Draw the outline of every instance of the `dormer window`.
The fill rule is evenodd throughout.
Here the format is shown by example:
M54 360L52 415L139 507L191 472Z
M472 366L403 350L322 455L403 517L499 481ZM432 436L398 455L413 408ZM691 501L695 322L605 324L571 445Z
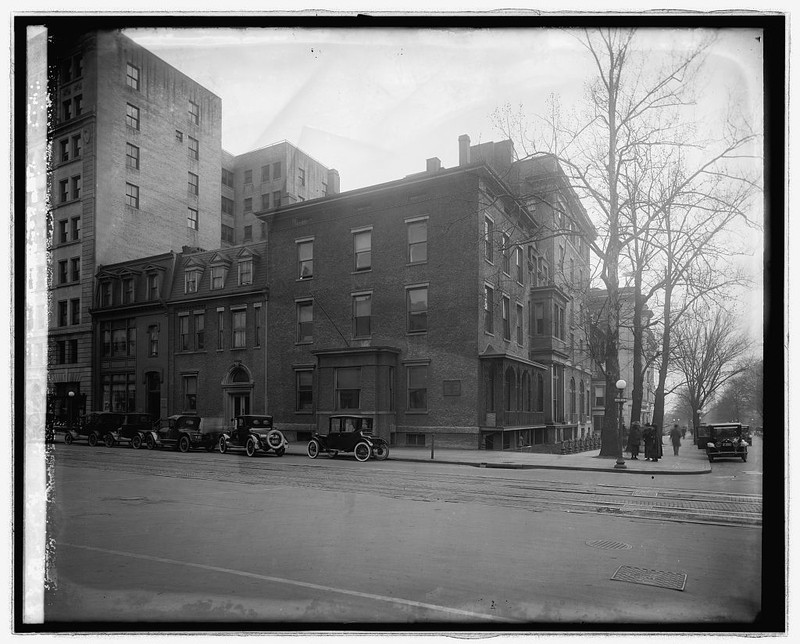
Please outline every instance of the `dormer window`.
M238 285L245 285L252 284L253 278L253 263L250 258L239 261L238 266Z
M100 286L100 303L101 307L106 307L112 305L112 285L110 281L103 281Z
M214 290L222 289L224 287L224 283L226 274L226 266L213 266L211 269L210 280L211 278L211 289Z
M194 268L186 270L185 275L185 293L196 293L197 291L201 273L199 269Z
M148 274L147 279L148 299L151 301L157 300L159 297L159 279L157 274Z

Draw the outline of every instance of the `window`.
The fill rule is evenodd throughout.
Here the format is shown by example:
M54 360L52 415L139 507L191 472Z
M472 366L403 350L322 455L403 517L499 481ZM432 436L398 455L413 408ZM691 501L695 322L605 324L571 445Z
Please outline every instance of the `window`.
M199 179L198 175L191 172L188 173L188 196L198 196L199 192Z
M188 158L195 160L199 160L199 141L189 135L188 140Z
M71 220L72 236L72 240L75 241L80 239L80 233L81 217L73 217Z
M189 207L187 211L187 227L194 230L198 230L198 210L193 208Z
M305 169L301 168L298 169L299 175L299 180L300 186L305 186L306 182L306 180Z
M82 115L82 95L78 95L73 98L74 113L76 117Z
M371 335L371 293L353 295L353 337L367 337Z
M276 191L274 192L273 193L273 208L279 208L281 205L281 193L280 191Z
M422 220L407 222L408 250L408 263L421 263L427 261L427 239L428 235L427 226L427 219Z
M360 409L361 367L349 367L347 368L337 368L335 377L336 405L336 410Z
M544 318L544 303L534 303L534 326L536 335L544 335L545 331Z
M82 182L80 176L75 176L71 178L72 196L71 194L72 199L78 199L80 198Z
M518 283L522 284L524 283L523 260L523 253L521 248L517 247L515 251L516 279Z
M157 274L149 274L147 278L148 282L148 300L153 301L159 299L159 282Z
M251 258L246 260L243 260L238 263L238 285L247 285L252 283L253 273L253 263Z
M524 318L523 306L520 304L516 304L516 317L515 321L516 325L516 341L518 345L523 346L523 316Z
M56 364L64 364L67 362L66 353L66 341L56 341Z
M139 169L140 165L140 148L129 143L126 143L126 163L127 167L134 169Z
M189 293L196 293L198 290L198 286L200 278L201 273L199 269L187 269L185 272L185 287L184 292L188 294Z
M584 382L581 378L579 385L579 413L584 414L585 412L585 393Z
M189 317L187 313L179 316L178 320L179 324L179 351L188 351L190 347L189 342Z
M261 304L254 304L254 346L259 347L262 345L260 339L261 337L262 321Z
M234 185L234 176L233 172L223 168L222 171L222 184L233 189Z
M305 240L307 241L297 242L298 264L299 270L298 274L300 279L309 279L313 277L313 240Z
M211 286L211 290L218 290L223 288L226 275L226 266L212 266L210 274Z
M159 344L159 329L158 325L150 325L148 328L149 350L149 354L152 358L158 356Z
M72 103L71 98L62 102L62 120L66 121L70 120L73 116L72 107Z
M261 210L267 210L269 209L269 205L270 197L269 193L266 193L261 195Z
M68 260L62 260L58 262L58 285L64 284L68 282Z
M217 329L218 333L217 342L217 349L221 351L224 347L224 334L225 330L224 319L224 309L217 309Z
M183 141L183 132L179 130L175 130L175 137L177 142L182 143Z
M233 340L232 348L244 348L246 345L246 310L237 310L232 312Z
M58 302L58 326L62 327L67 325L68 313L68 304L66 300Z
M502 309L503 331L503 338L506 340L510 340L511 336L510 327L510 299L506 296L502 296Z
M140 112L139 108L131 104L127 104L126 109L126 125L131 128L135 130L140 130Z
M493 230L493 221L487 217L484 221L484 251L485 259L491 263L493 263L493 244L492 240Z
M69 139L64 140L60 141L60 161L63 162L69 161Z
M354 245L354 270L357 271L369 270L371 267L371 240L372 230L366 230L353 233Z
M536 410L540 412L544 411L544 379L542 373L537 373L536 380Z
M487 285L485 285L484 294L484 328L487 333L493 333L493 309L494 289Z
M304 343L313 342L313 301L307 301L296 302L297 316L297 343Z
M501 242L502 246L501 250L502 254L502 270L506 275L510 275L510 258L511 250L509 246L510 244L510 238L507 234L503 233L501 237Z
M74 283L80 281L80 265L81 261L79 257L71 258L71 279Z
M295 372L296 376L296 411L313 411L313 371L309 370L299 370Z
M112 305L112 286L110 282L107 281L100 284L100 303L101 307L107 307Z
M139 208L139 187L134 184L126 183L126 195L125 202L127 206L137 209Z
M281 166L281 162L275 162L273 165L273 180L275 180L281 178L282 174Z
M107 409L113 412L133 412L136 408L136 378L134 373L122 373L118 374L104 375L101 380L102 388L102 406Z
M261 182L268 182L270 179L270 167L269 165L265 165L261 167Z
M594 406L599 407L605 407L605 387L601 385L594 387L595 392L594 397Z
M252 212L252 199L253 198L249 197L244 199L244 212Z
M233 200L223 196L221 199L221 209L223 213L233 215L234 213L234 204Z
M184 411L196 411L197 409L196 403L197 391L197 375L192 375L186 376L186 375L182 377L183 385L183 391Z
M139 72L139 68L129 63L127 64L126 79L127 85L133 89L138 91L140 88L140 77Z
M188 110L190 121L198 126L200 118L200 108L198 104L190 100L189 101L189 106Z
M554 302L553 309L553 335L561 340L565 339L565 309Z
M80 324L80 298L70 299L70 324L75 325Z
M79 134L72 137L72 158L78 158L81 156L82 148L81 139L81 135Z
M428 286L420 286L406 289L407 295L407 332L412 333L427 332Z
M234 230L232 227L222 224L221 227L221 237L222 241L227 242L233 244L234 242Z
M60 220L58 223L58 242L63 244L68 242L69 238L68 237L68 220Z
M65 179L59 181L59 201L62 203L69 201L69 181Z
M427 395L428 365L415 365L413 366L407 366L407 383L408 389L407 406L408 410L417 411L427 411Z
M248 242L252 241L252 225L248 225L244 227L243 236L243 240L244 242Z
M252 169L249 169L244 171L244 184L252 184Z

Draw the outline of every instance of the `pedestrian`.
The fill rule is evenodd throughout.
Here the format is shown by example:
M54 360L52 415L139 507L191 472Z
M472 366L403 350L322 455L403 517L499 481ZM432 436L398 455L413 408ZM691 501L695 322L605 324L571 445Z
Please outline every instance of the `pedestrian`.
M640 448L642 434L641 433L641 425L639 421L633 421L630 429L628 441L629 451L630 451L632 460L638 460L638 455Z
M657 462L662 455L661 437L657 425L648 424L642 432L642 436L645 446L645 458L650 461Z
M672 444L675 457L679 454L679 449L681 442L681 432L677 424L675 424L670 432L670 437Z

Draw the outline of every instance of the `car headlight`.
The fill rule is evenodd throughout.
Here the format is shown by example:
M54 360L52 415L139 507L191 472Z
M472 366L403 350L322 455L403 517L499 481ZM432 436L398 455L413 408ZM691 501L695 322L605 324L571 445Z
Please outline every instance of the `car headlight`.
M741 441L740 444L741 447L747 447L748 445L749 444L745 441Z
M716 448L715 444L711 442L708 442L707 445L707 447L714 448Z

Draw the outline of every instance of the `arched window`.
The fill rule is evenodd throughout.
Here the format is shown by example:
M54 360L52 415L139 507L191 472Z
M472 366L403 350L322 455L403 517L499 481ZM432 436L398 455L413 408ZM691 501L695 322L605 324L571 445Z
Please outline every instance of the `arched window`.
M570 382L570 413L575 416L576 413L576 386L575 379L571 377Z
M513 410L513 405L514 392L516 385L516 380L514 371L512 367L508 367L505 373L505 384L504 388L505 398L505 410L509 411Z
M584 382L581 378L579 385L579 409L581 414L586 414L585 403L585 393Z
M235 383L245 383L250 382L250 378L248 374L245 369L240 368L236 368L231 372L230 377L230 382Z
M486 412L492 414L495 410L495 392L494 371L493 367L490 363L485 365L484 373L485 383L485 392L486 400L485 398Z
M537 373L536 380L536 410L540 412L544 412L544 401L545 397L544 390L544 379L542 373Z
M523 407L524 411L531 411L531 383L530 376L527 370L522 373L522 394L524 399L524 403Z

